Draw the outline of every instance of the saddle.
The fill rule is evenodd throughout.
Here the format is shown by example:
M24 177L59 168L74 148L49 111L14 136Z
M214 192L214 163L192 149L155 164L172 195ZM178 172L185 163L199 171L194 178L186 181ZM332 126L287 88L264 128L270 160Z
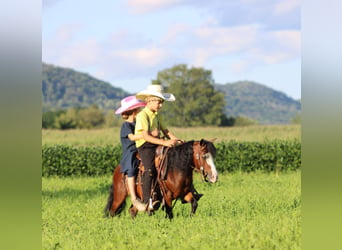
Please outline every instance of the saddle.
M158 175L158 177L162 179L162 180L165 179L167 171L167 152L169 149L169 148L164 146L158 145L156 149L155 160L155 165ZM139 173L138 175L142 174L144 171L144 167L142 163L141 159L138 153L137 152L136 157L140 160L139 169Z
M160 204L159 200L161 200L163 195L162 194L160 188L158 184L160 181L165 179L167 172L167 152L169 148L160 145L156 147L155 161L155 165L157 173L156 179L152 182L151 189L150 193L151 193L152 202L151 207L156 210L159 206ZM145 170L139 154L135 156L140 160L139 169L136 180L136 184L142 184L142 176Z

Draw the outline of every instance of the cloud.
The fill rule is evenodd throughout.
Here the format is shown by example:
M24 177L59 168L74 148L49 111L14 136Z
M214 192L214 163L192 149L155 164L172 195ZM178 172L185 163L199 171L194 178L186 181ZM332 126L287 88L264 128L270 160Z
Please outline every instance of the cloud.
M212 27L208 27L198 28L195 32L196 39L202 44L206 45L213 48L220 48L226 52L235 52L240 50L251 44L255 39L256 33L258 29L258 25L245 25L247 26L229 27L220 28Z
M74 45L78 32L82 30L83 26L79 24L74 23L74 24L63 25L59 27L55 33L51 35L51 37L43 39L42 48L42 54L43 58L47 58L53 61L57 60L56 63L58 63L60 58L69 53L70 48L73 48L75 50L80 50Z
M127 2L128 6L133 12L134 13L140 14L144 13L157 11L163 9L171 7L176 6L185 2L187 1L182 0L162 0L164 1L156 0L128 0Z
M191 30L191 26L188 25L183 23L175 23L168 29L164 36L161 37L159 44L162 46L168 46L171 44L173 45L171 46L180 45L185 41L183 40L188 39L186 34L190 34L189 33Z
M213 2L188 0L167 0L163 1L145 0L128 0L129 7L137 13L144 13L188 5L201 7L201 23L196 23L192 21L177 19L177 23L169 24L151 35L152 29L148 32L142 27L126 29L124 24L118 29L109 28L101 37L92 37L91 30L81 23L74 23L62 26L48 39L44 37L43 44L43 57L46 62L86 72L101 79L138 78L155 76L159 71L179 63L183 63L197 67L210 67L214 65L213 72L217 69L216 65L225 72L234 73L234 72L243 73L265 65L278 64L300 58L300 31L296 29L274 27L270 28L269 23L274 19L276 14L282 16L281 23L288 14L298 9L298 1L265 1L243 0L221 1L213 0ZM237 8L231 8L242 2L247 5L241 5ZM259 17L270 18L263 23L264 19ZM235 23L230 20L237 20ZM88 34L86 38L82 36Z
M260 48L261 54L265 58L265 62L270 63L278 63L300 57L300 53L301 39L300 32L295 30L287 30L283 31L274 31L268 32L264 34L264 39L260 45L256 48Z
M255 43L251 44L251 46L241 55L240 59L234 62L231 67L232 71L237 73L246 72L260 66L275 64L279 64L291 61L298 60L300 57L301 39L300 32L295 30L289 30L285 31L264 31L259 33Z
M293 11L297 8L299 8L300 4L300 0L288 0L286 1L281 1L275 4L274 9L274 13L277 14L281 14L288 13Z
M119 61L128 63L131 67L148 68L157 66L167 58L168 54L166 50L158 48L139 48L141 49L121 50L116 50L112 51L111 55L115 58L119 59Z
M99 55L101 55L101 47L97 41L93 39L88 39L90 40L82 41L78 41L72 44L64 50L64 53L59 57L59 61L62 65L66 65L70 67L75 67L76 64L80 67L88 66L92 66L97 64L99 60Z
M280 63L300 56L300 32L295 30L277 31L268 31L257 25L250 25L231 27L211 27L199 25L198 27L177 23L170 27L164 35L152 43L142 34L126 30L120 30L111 34L103 40L99 41L95 39L77 40L77 33L82 27L78 25L65 26L59 29L54 37L53 42L54 49L51 49L52 44L43 43L43 53L45 58L54 57L53 61L60 65L78 69L90 67L98 68L95 76L109 79L129 75L133 76L154 74L158 71L178 63L184 63L198 67L206 67L209 61L213 62L217 59L226 58L223 67L231 67L232 72L243 72L259 65ZM50 48L50 55L46 55L45 45Z

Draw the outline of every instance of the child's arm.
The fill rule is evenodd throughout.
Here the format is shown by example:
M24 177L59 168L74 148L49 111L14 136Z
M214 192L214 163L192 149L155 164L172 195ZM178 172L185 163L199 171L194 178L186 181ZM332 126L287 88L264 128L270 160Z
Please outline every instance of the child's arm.
M147 131L143 130L142 133L143 138L144 140L153 144L167 146L167 147L171 147L175 145L176 144L175 141L171 140L166 140L160 139L150 135L151 134Z
M164 131L163 129L163 134L167 136L168 138L172 140L184 142L184 141L176 137L172 132L167 129L165 129Z
M135 140L143 139L143 138L142 134L134 134L130 133L129 135L128 133L128 138L132 141L137 141Z

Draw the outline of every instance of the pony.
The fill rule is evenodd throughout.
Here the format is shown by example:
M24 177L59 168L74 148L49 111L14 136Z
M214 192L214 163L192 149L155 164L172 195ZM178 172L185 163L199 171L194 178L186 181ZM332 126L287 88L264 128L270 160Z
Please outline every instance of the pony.
M216 154L216 149L212 141L208 141L203 139L199 141L192 140L171 148L157 147L155 163L157 171L157 175L156 180L153 186L154 199L158 200L163 203L163 207L166 212L166 217L173 219L172 206L173 200L181 199L183 203L191 203L191 215L195 214L198 204L194 194L193 175L194 170L199 172L203 180L215 184L218 180L218 173L214 161ZM128 194L127 182L123 173L120 173L121 168L119 164L115 169L113 174L112 181L106 207L104 208L105 216L112 216L119 215L125 206L125 201ZM137 180L137 197L142 198L141 175L143 167L141 163L139 167L139 172ZM128 209L133 219L139 211L133 205Z

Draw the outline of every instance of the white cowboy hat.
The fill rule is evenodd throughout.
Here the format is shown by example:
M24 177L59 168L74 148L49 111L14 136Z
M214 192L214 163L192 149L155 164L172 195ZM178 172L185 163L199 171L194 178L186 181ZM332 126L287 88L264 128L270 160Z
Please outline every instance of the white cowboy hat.
M141 91L136 94L136 98L141 100L145 100L147 96L155 96L160 98L166 101L175 101L176 99L174 95L170 93L162 93L163 89L161 85L151 84L153 85L149 85L146 90Z
M137 108L139 107L143 107L147 104L144 102L140 102L142 101L137 100L135 96L129 96L121 100L121 107L118 108L115 112L115 114L120 114L126 111L132 110Z

